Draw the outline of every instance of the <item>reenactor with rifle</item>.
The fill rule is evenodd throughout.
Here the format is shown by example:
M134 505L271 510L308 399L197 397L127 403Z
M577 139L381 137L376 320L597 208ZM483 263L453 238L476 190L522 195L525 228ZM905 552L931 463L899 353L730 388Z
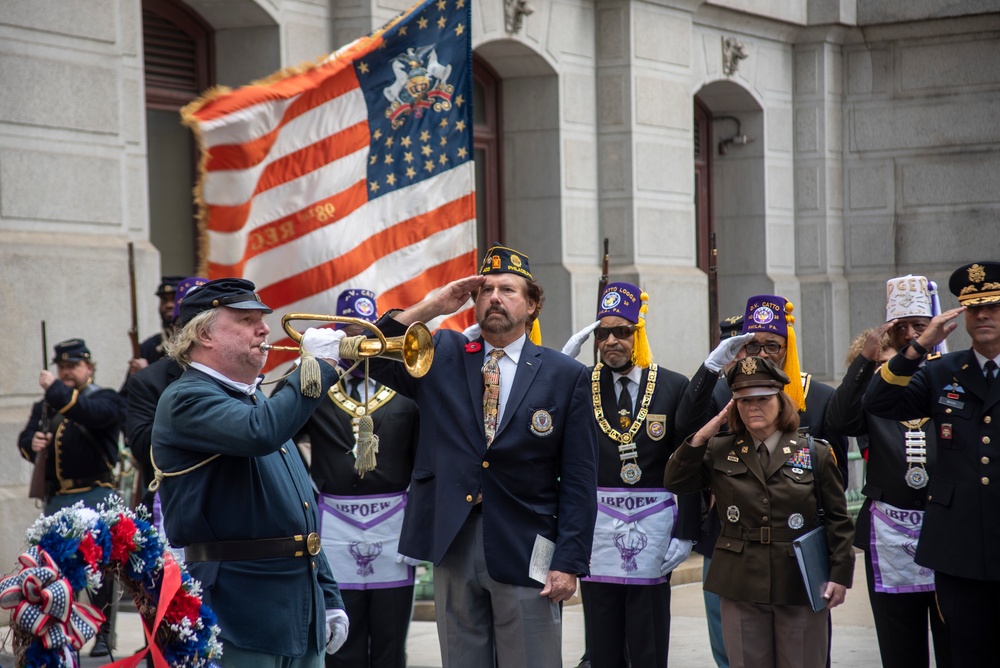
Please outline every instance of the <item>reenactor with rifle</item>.
M89 508L96 508L112 496L115 490L114 471L119 457L118 436L125 420L125 401L117 392L97 386L93 381L95 366L90 352L83 339L73 338L56 344L54 362L57 366L57 374L45 369L40 372L39 383L44 392L44 398L33 405L31 415L17 442L23 458L35 463L43 461L45 481L44 512L48 516L81 500ZM93 603L108 616L112 582L109 578L95 596ZM104 656L109 653L107 639L111 624L105 621L90 656ZM42 419L45 413L51 416L47 426Z

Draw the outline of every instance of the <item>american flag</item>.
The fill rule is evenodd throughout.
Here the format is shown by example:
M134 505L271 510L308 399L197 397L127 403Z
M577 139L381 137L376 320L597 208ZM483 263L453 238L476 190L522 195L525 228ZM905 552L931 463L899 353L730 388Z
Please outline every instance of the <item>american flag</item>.
M183 121L193 129L203 152L198 192L203 249L209 278L242 277L254 281L262 300L274 309L271 340L280 343L279 315L290 312L333 314L339 292L350 287L375 290L381 311L413 304L452 279L476 273L476 242L471 98L472 88L470 0L425 0L373 33L342 48L316 64L285 70L238 90L214 89L182 110ZM468 308L437 325L462 328L472 320ZM268 370L295 356L275 351L269 356Z

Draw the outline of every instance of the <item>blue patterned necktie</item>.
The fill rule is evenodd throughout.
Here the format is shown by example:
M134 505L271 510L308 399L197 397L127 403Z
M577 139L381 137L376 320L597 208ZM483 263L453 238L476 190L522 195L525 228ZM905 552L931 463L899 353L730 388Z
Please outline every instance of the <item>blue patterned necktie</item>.
M484 424L487 447L491 445L496 433L498 418L500 390L500 373L499 360L504 354L503 349L494 348L482 369L485 389L483 399Z

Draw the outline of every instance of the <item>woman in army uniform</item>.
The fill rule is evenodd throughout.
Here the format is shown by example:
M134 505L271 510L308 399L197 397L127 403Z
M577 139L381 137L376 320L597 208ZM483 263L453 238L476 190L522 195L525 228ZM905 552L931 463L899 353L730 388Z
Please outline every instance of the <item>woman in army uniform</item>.
M798 411L782 389L789 381L784 372L764 357L748 357L737 362L726 374L735 399L676 450L665 470L664 486L677 494L711 488L723 526L704 587L721 596L723 635L731 667L825 667L828 649L829 609L842 603L854 576L853 527L846 506L843 483L830 445L817 439L811 456L808 440L798 433ZM823 593L828 608L813 613L791 542L820 525L815 488L817 479L821 487L832 576ZM733 433L717 434L727 420Z

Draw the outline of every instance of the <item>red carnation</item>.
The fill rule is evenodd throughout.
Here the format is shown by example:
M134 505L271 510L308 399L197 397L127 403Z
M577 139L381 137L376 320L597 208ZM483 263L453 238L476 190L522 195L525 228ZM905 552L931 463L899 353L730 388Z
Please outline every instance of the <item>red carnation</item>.
M180 589L175 595L170 604L163 618L170 624L178 624L186 617L193 623L199 619L200 615L201 600Z
M87 533L80 543L78 548L86 563L91 567L96 568L102 556L103 552L102 548L96 544L91 533Z
M476 341L465 344L465 352L469 353L473 353L478 352L482 350L482 345Z
M112 550L111 559L114 561L125 562L128 558L130 553L135 551L134 537L137 530L133 521L129 518L121 515L119 521L111 527L112 541Z

